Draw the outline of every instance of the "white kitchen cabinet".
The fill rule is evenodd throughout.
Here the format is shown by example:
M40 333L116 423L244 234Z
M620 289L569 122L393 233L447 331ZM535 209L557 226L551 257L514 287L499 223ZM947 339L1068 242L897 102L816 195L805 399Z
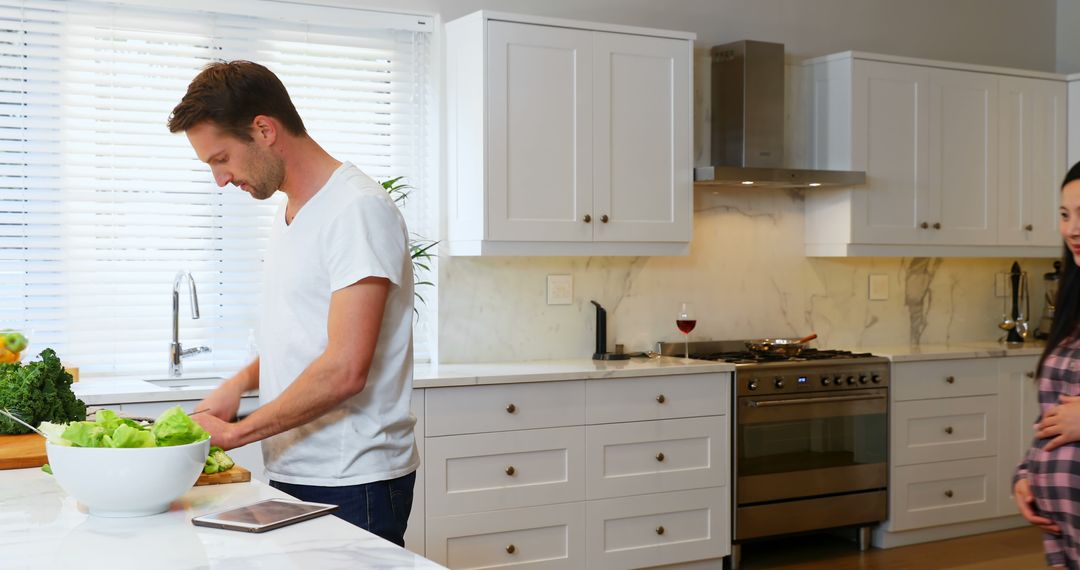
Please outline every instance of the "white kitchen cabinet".
M512 15L483 11L447 23L448 199L449 246L453 255L637 255L686 253L692 232L691 83L692 34Z
M867 171L867 182L861 187L809 190L806 197L806 249L809 256L911 255L920 256L1057 256L1061 250L1046 222L1054 213L1056 185L1047 182L1061 163L1064 132L1049 123L1056 118L1060 124L1062 76L1026 71L1031 77L1013 77L1016 71L849 52L807 61L805 68L812 113L810 161L813 168Z
M425 533L426 527L425 469L423 464L426 454L424 437L425 429L425 417L424 413L425 401L425 390L413 390L410 406L411 412L416 419L416 423L414 427L414 435L417 447L421 460L421 467L417 470L414 485L412 506L404 537L405 548L421 556L425 555L426 541Z
M1068 75L1068 101L1067 105L1068 109L1067 116L1068 120L1067 167L1070 167L1080 161L1080 74Z
M1001 77L999 81L1000 135L1000 158L998 162L998 185L999 195L998 242L1004 245L1055 245L1061 242L1058 226L1059 185L1065 173L1066 86L1063 82L1017 77Z
M1002 390L1002 407L1001 411L1002 423L999 471L1000 490L998 494L1001 515L1018 514L1018 510L1012 497L1012 480L1017 466L1023 459L1034 438L1033 426L1039 416L1040 410L1038 399L1038 384L1036 373L1039 356L1026 356L1000 359L999 372L999 380Z
M719 559L730 553L730 372L425 388L424 393L425 556L454 569L500 566L518 568L630 568Z

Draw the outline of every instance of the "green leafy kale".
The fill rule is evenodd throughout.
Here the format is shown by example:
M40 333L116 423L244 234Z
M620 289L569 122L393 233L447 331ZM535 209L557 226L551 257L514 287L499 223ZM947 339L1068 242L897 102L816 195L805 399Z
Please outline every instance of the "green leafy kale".
M37 425L44 421L63 422L86 420L86 406L71 390L72 376L64 370L60 360L52 349L47 348L40 353L41 360L27 363L14 363L0 364L0 408L7 409L31 425ZM5 416L0 415L0 434L21 434L31 432L27 428Z

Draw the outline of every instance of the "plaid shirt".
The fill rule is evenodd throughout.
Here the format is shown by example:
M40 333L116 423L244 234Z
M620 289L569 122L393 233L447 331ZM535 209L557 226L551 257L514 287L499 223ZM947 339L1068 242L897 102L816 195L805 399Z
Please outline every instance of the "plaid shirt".
M1048 440L1035 439L1029 449L1023 462L1018 466L1014 481L1022 477L1028 479L1033 494L1037 513L1050 519L1062 529L1060 536L1044 532L1044 548L1048 566L1066 566L1071 569L1080 569L1080 442L1072 442L1049 452L1042 450ZM1050 353L1043 364L1039 379L1040 420L1049 409L1059 403L1059 396L1080 396L1080 338L1067 338Z

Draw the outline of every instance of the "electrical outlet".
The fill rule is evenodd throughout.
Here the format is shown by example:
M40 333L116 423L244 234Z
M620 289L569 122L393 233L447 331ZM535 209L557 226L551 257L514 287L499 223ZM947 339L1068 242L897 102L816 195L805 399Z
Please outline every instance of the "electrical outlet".
M1007 290L1007 273L995 273L995 297L1005 297Z
M572 275L547 275L547 305L568 305L573 303L573 279Z
M888 276L884 274L870 274L869 277L868 296L869 300L887 300L889 296L888 280Z

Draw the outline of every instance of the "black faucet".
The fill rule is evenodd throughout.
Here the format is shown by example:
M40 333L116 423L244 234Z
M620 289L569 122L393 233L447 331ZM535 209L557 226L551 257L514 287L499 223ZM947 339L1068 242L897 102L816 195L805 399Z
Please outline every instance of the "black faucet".
M598 303L594 299L590 301L596 308L596 341L595 350L592 359L597 360L625 360L630 358L629 354L619 353L610 353L606 351L606 310Z

